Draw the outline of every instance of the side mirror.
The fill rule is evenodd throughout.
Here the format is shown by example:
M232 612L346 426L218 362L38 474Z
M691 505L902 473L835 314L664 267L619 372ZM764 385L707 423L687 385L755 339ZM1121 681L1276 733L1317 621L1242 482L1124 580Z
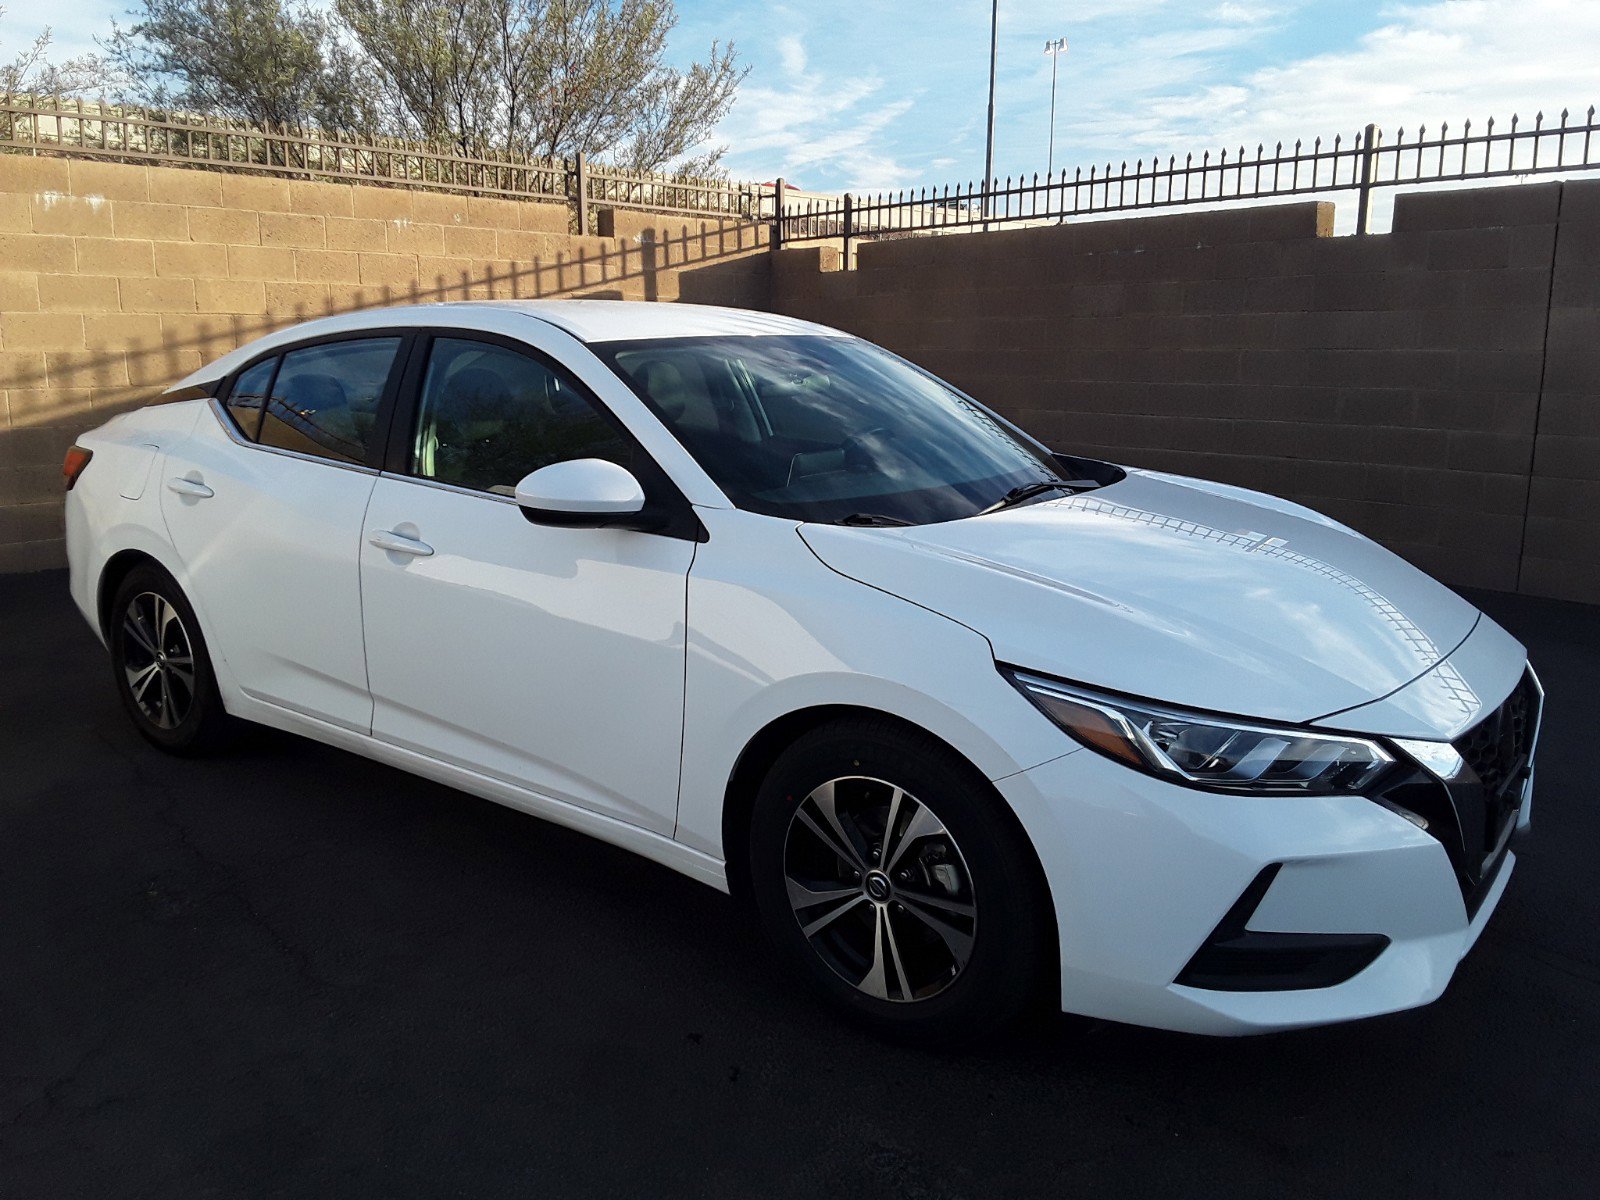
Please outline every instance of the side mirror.
M589 458L555 463L534 471L522 479L515 488L515 501L530 522L547 525L595 528L613 526L641 528L646 498L640 483L627 469L605 460Z

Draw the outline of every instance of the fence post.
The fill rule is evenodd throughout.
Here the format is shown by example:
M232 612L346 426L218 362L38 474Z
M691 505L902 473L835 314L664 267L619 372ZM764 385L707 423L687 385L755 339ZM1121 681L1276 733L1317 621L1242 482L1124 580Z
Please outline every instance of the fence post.
M853 199L851 194L847 192L843 195L842 256L842 269L850 270L850 247L853 231Z
M587 192L588 176L587 156L583 151L579 151L576 156L575 180L576 184L576 207L578 232L580 236L587 236L589 232L589 200Z
M1369 123L1365 128L1362 141L1358 209L1356 228L1357 235L1367 235L1370 231L1371 195L1374 184L1375 154L1379 134L1376 124Z
M774 216L770 246L773 251L781 249L783 240L783 215L786 184L783 177L779 177L775 182L774 201Z

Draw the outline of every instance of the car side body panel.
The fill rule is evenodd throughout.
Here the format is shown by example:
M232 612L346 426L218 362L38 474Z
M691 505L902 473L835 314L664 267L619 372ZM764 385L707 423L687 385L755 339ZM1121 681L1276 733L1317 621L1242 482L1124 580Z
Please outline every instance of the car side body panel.
M104 639L99 610L101 581L107 563L118 553L137 552L153 559L182 583L187 577L181 560L173 547L160 512L159 494L155 483L169 447L183 440L203 414L207 400L192 400L148 407L119 415L79 437L78 444L93 452L93 459L65 500L70 594L99 638ZM133 496L129 484L141 474L146 480Z
M677 835L686 845L721 858L737 849L722 846L722 810L727 787L741 753L763 728L790 713L828 706L849 706L896 716L939 737L995 780L1073 750L1075 745L999 675L987 640L961 624L877 589L862 586L827 567L806 546L795 523L732 509L701 512L710 537L699 550L689 579L689 650L686 671L683 781Z

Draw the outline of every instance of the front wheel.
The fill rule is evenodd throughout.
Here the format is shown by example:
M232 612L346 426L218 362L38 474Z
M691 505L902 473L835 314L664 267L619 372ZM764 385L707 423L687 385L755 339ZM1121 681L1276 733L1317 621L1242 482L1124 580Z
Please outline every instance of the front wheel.
M986 780L941 743L888 721L853 721L826 725L803 737L778 758L759 791L752 821L750 848L751 883L763 925L784 958L838 1007L882 1034L946 1045L991 1033L1021 1014L1041 991L1052 923L1031 847Z
M140 733L157 747L179 755L202 754L225 743L230 723L222 704L199 623L182 590L167 572L150 563L133 568L119 585L110 605L108 635L115 679L122 704Z

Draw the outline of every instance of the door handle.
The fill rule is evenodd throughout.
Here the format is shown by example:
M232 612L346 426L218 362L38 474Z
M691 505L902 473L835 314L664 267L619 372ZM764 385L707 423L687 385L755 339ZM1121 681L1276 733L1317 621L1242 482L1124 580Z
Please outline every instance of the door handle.
M169 480L167 484L168 490L180 495L198 498L211 498L214 494L213 490L198 480L184 477L177 477Z
M434 551L431 546L417 539L390 531L380 530L369 534L369 543L376 547L390 552L423 557L432 555Z

